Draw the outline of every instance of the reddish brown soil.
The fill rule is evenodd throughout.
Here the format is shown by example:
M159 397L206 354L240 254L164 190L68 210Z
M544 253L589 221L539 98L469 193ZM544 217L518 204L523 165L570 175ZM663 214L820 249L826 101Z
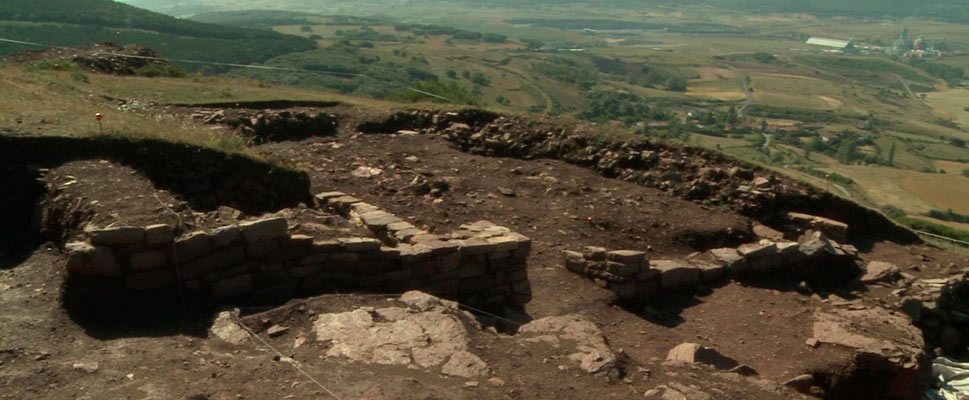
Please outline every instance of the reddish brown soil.
M346 131L338 137L267 145L256 149L265 156L309 171L314 192L341 190L386 209L432 231L447 232L464 223L487 219L532 237L535 243L528 270L535 298L524 310L532 318L577 312L598 323L613 348L626 354L626 379L609 381L557 366L567 364L555 350L539 346L508 346L492 335L481 332L473 334L474 351L487 361L504 384L496 387L483 380L478 387L466 387L464 379L445 378L438 373L392 367L351 364L324 358L325 348L300 352L297 358L311 375L345 399L560 398L637 398L650 388L673 381L695 386L719 399L790 399L798 396L770 385L696 367L667 365L661 362L669 348L686 341L708 345L756 369L765 378L779 382L818 368L838 368L848 354L832 347L811 348L804 343L811 334L811 311L831 306L833 297L801 295L790 287L762 288L728 284L707 295L666 299L655 311L626 309L614 304L614 294L559 267L561 250L596 245L616 249L645 249L651 258L682 257L708 246L750 240L750 219L622 181L606 179L586 169L551 160L528 161L471 156L451 148L444 139L433 136L355 135ZM267 398L317 399L327 397L305 377L255 344L232 348L204 338L209 310L152 315L140 320L103 323L73 320L61 306L60 287L64 279L64 259L48 244L16 267L0 273L0 398L260 399ZM157 190L133 170L105 162L87 161L67 164L50 172L47 179L55 187L77 180L62 190L92 206L94 223L135 224L173 222L169 207L200 228L237 218L228 210L206 214L196 213L177 197ZM246 324L259 332L271 324L289 325L292 332L270 341L289 357L296 334L308 329L310 314L384 303L385 299L355 295L334 295L296 301L268 313L245 317ZM881 242L862 247L864 260L891 260L916 276L941 276L951 263L965 266L968 260L925 246L903 246ZM895 302L891 288L874 288L856 293L864 303ZM424 181L447 183L447 190L432 195L411 189ZM351 175L360 165L383 169L379 176L364 178ZM84 373L75 363L98 362L98 370Z

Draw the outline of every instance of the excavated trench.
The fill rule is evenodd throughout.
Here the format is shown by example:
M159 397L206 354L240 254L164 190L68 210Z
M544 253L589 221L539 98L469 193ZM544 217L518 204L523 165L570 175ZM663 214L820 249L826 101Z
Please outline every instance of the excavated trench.
M41 231L43 202L47 189L42 180L41 171L34 167L22 164L18 165L11 164L0 166L0 221L4 221L0 228L0 269L6 269L20 264L42 241Z
M474 111L439 113L424 111L407 111L394 114L385 119L358 125L358 131L373 134L399 133L409 131L443 135L462 151L478 155L524 159L555 159L591 169L606 177L631 181L714 207L727 208L783 232L788 228L787 212L798 212L825 217L848 224L848 241L865 251L872 241L887 240L902 244L922 243L917 235L893 222L879 213L848 200L778 176L770 171L708 151L694 148L678 148L649 140L624 142L568 132L560 126L524 123L490 113ZM814 372L814 383L823 390L822 398L836 400L878 397L878 384L893 381L892 368L883 358L859 356L852 365L845 365L842 370ZM727 230L718 232L689 232L676 239L701 251L715 247L731 247L750 241L749 232ZM844 268L845 276L814 276L814 286L833 290L848 280L856 279L859 269ZM752 195L737 193L731 186L755 186L754 177L768 176L768 188L781 188L769 193L757 193L756 186ZM750 281L756 285L788 291L797 290L797 280L757 279ZM929 343L938 343L942 329L935 329L925 336ZM939 326L934 319L938 314L929 314L929 324ZM924 368L926 378L930 371Z

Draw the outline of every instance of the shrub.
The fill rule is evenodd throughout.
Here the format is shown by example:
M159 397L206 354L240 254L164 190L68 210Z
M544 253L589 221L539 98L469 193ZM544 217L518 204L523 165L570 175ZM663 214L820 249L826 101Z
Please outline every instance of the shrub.
M965 169L960 173L965 177L969 177L969 169Z
M85 83L89 83L89 78L86 74L82 73L84 72L76 71L71 76L74 81L82 82Z
M169 64L161 64L153 63L140 68L135 71L137 76L152 77L161 77L180 78L186 76L186 72L182 69L176 66Z
M885 214L894 219L904 218L906 215L905 211L898 207L890 205L886 205L881 207L882 210Z

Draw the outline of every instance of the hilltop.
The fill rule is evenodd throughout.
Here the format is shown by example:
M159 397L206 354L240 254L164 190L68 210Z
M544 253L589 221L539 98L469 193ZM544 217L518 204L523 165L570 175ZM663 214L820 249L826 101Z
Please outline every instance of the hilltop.
M0 293L6 323L0 325L0 375L9 396L210 399L280 397L398 398L402 399L522 397L545 399L581 397L796 399L920 398L929 383L932 354L959 355L969 341L963 320L969 259L927 244L874 210L732 157L566 117L504 114L489 110L427 103L397 103L269 85L244 79L106 75L34 56L0 66L6 85L0 122L5 218ZM91 117L102 112L104 133Z
M100 42L113 42L119 44L137 44L149 46L166 57L218 62L241 63L260 62L278 55L307 50L316 46L309 40L268 31L207 24L171 17L109 0L92 0L74 1L44 0L38 1L13 0L0 3L0 38L36 42L48 45L70 46ZM22 51L32 47L9 43L0 43L0 54Z

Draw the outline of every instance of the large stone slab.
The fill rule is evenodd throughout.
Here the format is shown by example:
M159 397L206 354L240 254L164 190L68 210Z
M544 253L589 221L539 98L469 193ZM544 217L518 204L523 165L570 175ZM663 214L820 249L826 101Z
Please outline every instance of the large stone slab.
M695 286L701 283L701 272L699 268L685 261L679 260L651 260L650 266L661 273L661 284L663 290L683 288Z

